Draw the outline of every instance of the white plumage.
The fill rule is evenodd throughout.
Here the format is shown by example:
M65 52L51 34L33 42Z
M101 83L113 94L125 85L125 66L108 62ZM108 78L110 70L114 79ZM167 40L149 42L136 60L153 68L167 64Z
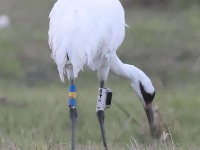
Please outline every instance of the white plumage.
M68 63L73 65L73 72L75 79L78 75L78 72L83 69L83 67L86 63L93 71L99 68L103 60L109 61L111 62L113 55L121 44L124 38L125 34L125 26L124 11L119 1L117 0L58 0L55 4L49 16L50 20L49 31L49 44L52 51L52 56L57 64L60 77L63 82L64 80L64 75L66 71L66 66ZM67 62L67 55L68 55L70 62Z
M131 81L131 86L141 101L144 107L146 107L146 103L145 94L153 95L151 99L155 96L155 90L150 79L148 77L143 71L132 65L122 63L122 61L117 57L116 51L119 47L124 39L125 33L125 19L124 10L119 0L58 0L51 11L49 16L50 20L49 27L49 44L52 51L52 56L55 61L57 65L61 81L64 81L64 75L67 74L69 79L71 78L73 79L77 77L79 71L83 69L83 66L87 64L92 70L98 70L98 75L100 82L102 81L106 82L109 71L118 76L123 77Z

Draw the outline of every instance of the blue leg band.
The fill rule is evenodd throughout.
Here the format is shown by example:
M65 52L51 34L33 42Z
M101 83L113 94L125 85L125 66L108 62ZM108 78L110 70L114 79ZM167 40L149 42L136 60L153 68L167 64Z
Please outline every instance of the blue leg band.
M69 102L69 108L71 106L75 106L76 108L76 86L74 85L70 85L69 88L69 99L68 104Z
M72 106L76 106L76 99L70 98L68 102L69 102L69 107Z
M69 92L76 92L76 86L74 85L70 85L69 88Z

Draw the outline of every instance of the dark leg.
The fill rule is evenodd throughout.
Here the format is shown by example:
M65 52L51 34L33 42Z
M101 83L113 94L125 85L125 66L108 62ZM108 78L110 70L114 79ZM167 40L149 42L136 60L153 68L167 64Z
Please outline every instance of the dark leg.
M97 115L101 130L102 137L103 141L103 143L105 150L108 150L106 138L105 132L104 121L105 116L104 113L104 109L100 109L102 110L97 110ZM104 83L102 80L100 83L100 88L104 88ZM100 97L101 99L101 93L99 93L99 97L98 98Z
M107 145L106 137L105 133L104 120L105 116L104 115L104 111L103 110L99 110L98 112L97 110L97 115L99 122L101 130L103 142L103 144L105 148L105 150L108 150Z
M76 122L78 114L77 113L76 108L71 106L70 109L70 118L72 127L71 132L71 150L75 150L75 136L76 126Z
M75 136L76 126L76 122L78 114L76 108L76 88L74 84L72 83L74 83L73 80L70 80L69 95L69 100L70 114L71 126L72 124L71 129L71 150L75 150Z

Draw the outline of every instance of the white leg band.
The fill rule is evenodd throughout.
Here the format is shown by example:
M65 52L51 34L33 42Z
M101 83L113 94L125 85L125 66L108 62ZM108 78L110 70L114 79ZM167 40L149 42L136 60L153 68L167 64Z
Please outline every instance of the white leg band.
M105 103L107 103L108 93L112 93L112 90L107 88L99 88L99 93L98 94L96 107L96 111L103 110L104 112L105 108L109 108L109 107L111 104L111 100L112 96L110 99L110 103L109 106Z

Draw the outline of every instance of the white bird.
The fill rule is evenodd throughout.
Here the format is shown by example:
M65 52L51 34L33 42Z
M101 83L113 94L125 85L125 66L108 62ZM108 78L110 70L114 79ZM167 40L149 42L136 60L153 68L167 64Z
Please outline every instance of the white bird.
M10 24L10 18L6 15L0 15L0 29L3 29L9 26Z
M152 134L154 134L153 112L151 106L155 94L155 90L151 81L143 71L132 65L122 63L122 62L118 57L116 53L117 50L124 40L125 34L125 26L126 28L124 10L119 0L58 0L54 5L49 16L50 20L49 25L49 44L52 51L52 57L57 65L61 81L64 81L64 76L67 75L71 85L74 85L74 79L78 77L79 70L83 70L83 66L86 65L93 70L97 70L100 83L100 89L103 89L109 73L110 71L114 74L128 79L131 83L131 85L139 98L146 112ZM102 135L105 149L107 149L107 145L104 133L104 109L102 110L97 110L97 114L101 127ZM71 114L72 126L75 126L76 118L77 116L76 107L74 104L70 109ZM74 149L74 134L72 130L72 149Z

